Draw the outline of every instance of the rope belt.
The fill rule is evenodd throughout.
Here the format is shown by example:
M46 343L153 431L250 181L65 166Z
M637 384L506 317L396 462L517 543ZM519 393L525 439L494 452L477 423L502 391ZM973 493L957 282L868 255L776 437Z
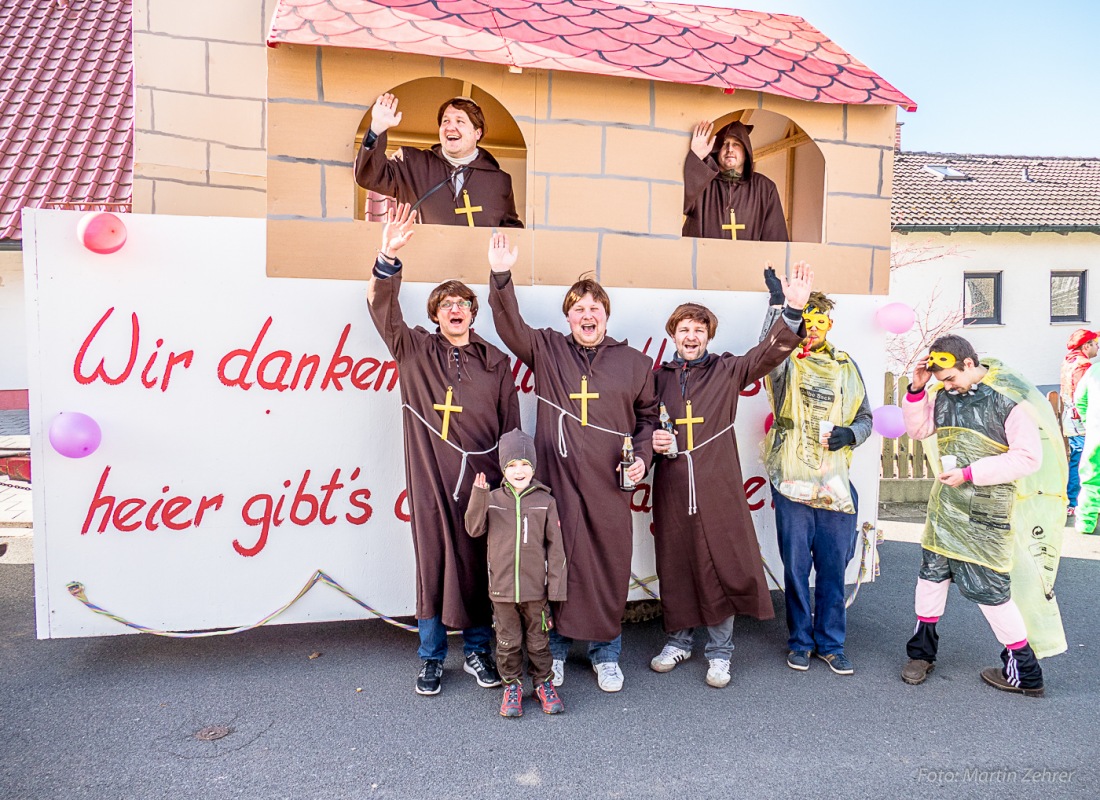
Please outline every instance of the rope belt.
M564 435L564 418L567 416L575 420L580 424L581 419L571 412L561 407L541 396L536 394L536 399L550 406L560 412L557 423L558 435L559 454L564 458L568 457L568 453ZM624 433L601 427L592 423L587 423L586 427L591 428L614 435L621 438L632 435L629 433Z
M686 456L688 465L688 515L695 515L697 511L696 494L696 488L692 452L700 449L707 444L722 436L736 426L732 423L721 431L715 434L690 450L681 451Z
M490 453L497 449L498 445L494 444L491 448L481 451L466 451L446 439L443 439L441 431L436 429L423 417L414 409L407 404L403 404L402 408L406 409L412 414L426 427L434 433L446 444L451 447L462 455L461 466L457 482L452 496L455 501L458 501L460 490L466 469L469 456L478 455L482 455Z

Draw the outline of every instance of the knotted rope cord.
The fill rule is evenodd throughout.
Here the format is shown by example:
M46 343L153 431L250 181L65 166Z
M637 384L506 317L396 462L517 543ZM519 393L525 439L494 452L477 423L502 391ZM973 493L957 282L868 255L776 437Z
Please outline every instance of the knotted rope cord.
M272 621L286 611L319 583L327 585L336 590L368 612L390 624L411 632L418 631L417 627L403 623L378 611L357 597L321 570L316 570L294 598L275 611L265 616L254 624L225 629L180 632L159 630L130 621L97 605L89 600L83 584L75 581L67 584L69 593L93 612L106 617L125 626L141 632L169 638L202 638L235 634L260 627ZM452 635L458 635L461 631L448 631Z
M564 458L568 457L567 447L565 442L563 425L565 416L568 416L580 423L581 419L569 411L548 400L540 395L536 394L536 399L552 407L560 412L557 425L558 429L559 453ZM592 428L604 432L620 437L630 436L632 434L607 429L589 422L584 427Z
M491 448L481 451L472 451L468 452L446 439L443 439L441 431L434 428L430 423L408 404L403 404L402 408L406 409L425 425L430 430L434 433L446 444L454 449L462 455L460 470L457 482L452 496L455 501L458 501L460 490L466 469L469 456L476 455L481 455L490 453L497 449L498 444L494 444Z
M700 449L707 444L722 436L736 426L732 423L721 431L715 434L690 450L681 451L686 456L688 465L688 516L693 515L697 512L696 497L696 490L692 452Z

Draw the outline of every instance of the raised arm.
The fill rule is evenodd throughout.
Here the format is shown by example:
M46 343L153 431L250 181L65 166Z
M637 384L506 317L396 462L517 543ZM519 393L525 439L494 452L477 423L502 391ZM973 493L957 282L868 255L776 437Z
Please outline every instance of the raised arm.
M496 233L491 237L488 256L491 269L489 303L494 315L494 325L498 334L507 347L527 366L533 368L536 335L534 330L525 323L520 312L512 281L511 270L518 257L518 248L509 249L507 234Z
M935 433L934 412L934 403L926 392L926 387L933 377L927 368L927 357L917 362L904 399L901 403L906 432L911 438L922 440Z
M763 332L760 342L738 359L734 373L738 391L769 374L785 363L789 356L805 337L805 329L802 314L812 288L814 274L812 268L804 262L799 262L793 267L791 279L778 278L769 263L765 270L765 280L769 290L770 302L782 306L782 313L770 315L771 327Z
M368 285L367 298L371 319L390 352L399 363L403 358L408 345L414 334L404 320L399 301L402 265L396 254L413 236L413 215L408 204L403 204L396 209L390 209L382 236L382 245L377 256Z
M706 160L712 148L713 142L712 130L714 126L708 121L700 121L693 130L690 147L685 159L683 174L684 180L684 214L689 214L693 209L706 188L718 174L718 170Z
M483 536L487 530L487 519L489 504L489 490L485 473L478 473L475 478L464 520L466 529L469 536L476 538Z

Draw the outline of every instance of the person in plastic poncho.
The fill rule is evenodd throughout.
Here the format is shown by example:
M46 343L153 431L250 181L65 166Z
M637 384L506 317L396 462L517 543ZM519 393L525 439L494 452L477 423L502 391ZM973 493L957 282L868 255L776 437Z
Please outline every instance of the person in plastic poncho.
M1095 332L1079 328L1071 334L1067 342L1067 353L1060 369L1060 396L1063 404L1062 421L1062 432L1069 445L1069 475L1067 489L1069 516L1075 516L1080 488L1079 466L1085 441L1085 432L1082 418L1075 406L1075 393L1079 382L1091 365L1091 359L1096 357L1098 350L1098 337Z
M1055 415L1044 397L1019 374L991 358L980 362L971 344L959 336L942 336L932 344L930 354L916 365L903 407L907 433L915 439L925 439L925 451L938 475L928 505L928 517L922 540L922 560L915 594L916 628L907 645L908 661L901 674L907 684L921 684L934 667L938 646L937 623L943 614L951 582L956 583L964 597L977 603L1003 647L1002 666L983 669L980 677L994 688L1036 697L1044 693L1043 673L1038 659L1065 651L1066 645L1053 587L1058 565L1065 509L1066 459ZM943 382L925 391L933 377Z
M793 670L808 670L811 652L826 662L835 674L850 675L855 671L845 654L846 620L844 573L859 540L856 519L858 497L847 476L853 448L863 443L872 431L872 418L862 377L853 359L826 341L834 303L819 292L812 292L802 316L808 333L801 350L788 358L768 375L767 386L775 421L764 442L764 463L771 483L780 552L783 560L787 623L789 631L787 663ZM784 298L781 284L770 267L765 273L772 303L765 332L781 312ZM816 571L813 608L811 612L809 580L811 569Z
M1089 369L1077 384L1074 398L1075 406L1083 432L1082 451L1080 455L1080 503L1075 519L1075 529L1082 534L1095 534L1100 513L1100 407L1100 370ZM1090 412L1090 400L1093 406Z

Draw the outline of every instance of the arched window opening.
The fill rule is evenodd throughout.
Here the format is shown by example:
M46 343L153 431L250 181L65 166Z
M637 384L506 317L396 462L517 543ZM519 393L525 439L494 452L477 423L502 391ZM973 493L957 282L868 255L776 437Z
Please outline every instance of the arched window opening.
M398 110L402 116L400 124L389 130L386 155L391 157L401 146L427 150L440 143L437 115L441 103L455 97L471 98L481 109L485 118L485 133L477 145L494 156L502 170L510 175L518 216L526 223L529 215L526 208L527 148L523 135L511 114L497 99L476 85L454 78L418 78L388 90L398 99ZM384 222L386 211L396 203L393 199L356 185L355 219ZM369 129L372 113L368 110L361 122L355 136L355 150L357 154Z

